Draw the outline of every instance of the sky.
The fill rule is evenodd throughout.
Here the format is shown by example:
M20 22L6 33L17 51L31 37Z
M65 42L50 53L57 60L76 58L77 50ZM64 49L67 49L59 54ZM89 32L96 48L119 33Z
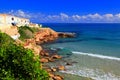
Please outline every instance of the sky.
M20 17L28 18L29 19L33 22L42 23L120 23L120 0L1 0L0 3L0 13L3 13L13 15Z

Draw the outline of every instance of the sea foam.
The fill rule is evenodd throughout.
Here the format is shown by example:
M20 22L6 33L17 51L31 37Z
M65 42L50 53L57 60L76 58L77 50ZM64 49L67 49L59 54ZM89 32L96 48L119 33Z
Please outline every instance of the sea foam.
M120 58L108 56L96 54L88 53L79 52L75 51L72 51L72 53L76 54L85 55L93 57L95 57L103 59L107 59L120 61Z
M115 74L110 73L106 73L100 70L96 69L95 70L93 69L83 68L80 70L76 69L78 70L72 70L60 71L64 73L71 74L81 76L91 78L95 80L120 80L120 77L118 76L113 75ZM76 68L75 66L74 68Z

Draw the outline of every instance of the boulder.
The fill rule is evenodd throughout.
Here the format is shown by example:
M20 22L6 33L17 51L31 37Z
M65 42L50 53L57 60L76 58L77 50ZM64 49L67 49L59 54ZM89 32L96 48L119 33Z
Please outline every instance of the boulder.
M44 57L49 60L48 61L52 62L55 61L53 58L46 56L48 57Z
M45 63L49 62L48 61L48 59L44 58L42 58L41 57L40 62Z
M39 32L36 33L34 37L36 42L38 43L36 44L41 44L47 42L52 41L58 38L58 36L57 32L56 32L49 28L41 28Z
M59 75L56 75L52 78L55 80L63 80L63 77Z
M56 61L54 59L50 57L50 58L47 59L51 62Z
M71 66L73 64L69 62L68 62L65 64Z
M58 70L55 68L51 68L52 71L55 72Z
M40 53L41 56L49 56L49 53L44 50L43 49Z
M51 56L53 57L51 58L55 59L59 59L63 58L59 55L56 54Z
M33 47L34 46L30 43L25 43L24 46L24 48L32 49Z
M72 38L76 36L76 34L74 33L62 32L58 32L58 36L64 38Z
M49 69L46 69L47 72L51 72L52 70L48 68Z
M50 73L48 73L51 78L54 78L54 74Z
M45 52L44 55L45 56L49 56L49 53Z
M65 70L65 67L63 66L58 66L58 70Z

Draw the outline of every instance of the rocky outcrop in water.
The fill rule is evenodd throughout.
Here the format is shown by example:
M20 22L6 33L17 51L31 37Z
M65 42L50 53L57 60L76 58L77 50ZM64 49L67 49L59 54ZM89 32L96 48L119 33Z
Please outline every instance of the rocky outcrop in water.
M76 33L72 33L64 32L58 32L58 36L62 38L71 38L76 37Z
M75 34L73 33L58 33L49 28L42 28L35 34L33 39L28 39L25 41L24 46L25 48L32 49L35 53L35 55L40 55L41 57L40 61L41 63L45 64L43 63L53 62L57 60L62 58L63 57L55 53L49 54L49 52L43 49L41 45L40 47L41 44L53 41L57 39L59 37L69 37L67 38L75 37ZM65 67L63 65L59 65L56 67L51 67L45 68L45 66L43 65L42 67L48 72L50 77L51 77L51 80L63 80L63 77L59 75L56 75L54 72L62 70L65 70Z
M45 52L42 52L43 48L42 50L42 47L39 45L36 44L40 44L48 42L53 41L58 38L58 33L49 28L40 28L40 29L35 35L33 39L27 39L24 44L24 47L30 49L32 49L35 53L35 55L40 55L38 54L45 55L50 55Z
M34 38L36 43L39 44L40 44L53 41L58 38L58 33L53 30L49 28L41 28L40 31L35 34Z

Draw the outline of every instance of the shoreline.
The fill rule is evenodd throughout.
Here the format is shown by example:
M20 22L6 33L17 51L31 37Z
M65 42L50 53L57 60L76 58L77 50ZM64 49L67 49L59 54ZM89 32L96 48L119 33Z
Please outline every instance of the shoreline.
M84 59L82 59L82 57L81 57L80 61L81 60L80 62L81 62L80 64L88 65L83 67L87 67L87 66L94 67L96 66L96 67L103 67L101 66L102 64L100 65L100 63L103 63L99 61L99 59L97 59L99 61L98 64L99 64L98 66L95 65L94 63L91 62L91 60L93 60L93 58L91 58L90 56L86 56L87 54L85 55L86 59L88 59L87 57L90 57L91 59L90 60L88 60L88 62L89 62L88 64L87 63L85 64L85 63L82 63L83 60L87 62L87 60ZM51 46L53 44L54 45L55 42L57 43L56 41L54 42L54 40L52 42L50 41ZM62 46L62 44L58 42L58 46ZM58 49L54 46L52 47L54 51L55 49ZM82 70L83 72L84 73L85 72L84 69L81 68L80 72ZM104 66L107 70L109 70L106 66L109 66L109 65ZM78 61L78 59L73 59L74 61ZM89 63L91 64L94 64L94 66L89 65ZM74 69L72 69L72 68L69 70L74 71ZM90 75L89 72L86 73L85 74L87 74ZM57 52L52 52L52 53L57 53ZM49 41L47 43L49 45ZM117 66L113 66L113 68ZM47 37L50 38L50 36ZM57 62L59 60L58 58ZM79 67L83 65L80 65ZM79 73L77 73L80 76ZM60 54L59 52L58 54ZM83 54L82 56L84 56ZM73 56L71 56L73 58ZM47 60L49 59L47 58ZM109 60L108 62L110 62ZM54 64L55 62L53 62ZM57 68L55 67L55 69ZM95 60L96 60L96 57ZM61 61L61 58L60 61ZM44 48L42 47L44 49ZM56 48L54 49L54 48ZM71 50L73 50L71 49ZM79 58L79 56L78 57ZM111 63L112 64L112 62ZM76 70L76 71L78 71ZM44 40L44 39L43 40ZM61 39L60 39L61 40ZM66 40L66 39L65 40ZM59 41L59 40L58 40ZM64 41L64 40L63 40ZM43 44L42 44L43 45ZM64 45L64 44L63 44ZM58 47L59 48L59 47ZM62 59L63 59L63 58ZM101 60L101 59L100 59ZM49 62L48 62L49 63ZM99 62L100 62L100 63ZM77 65L77 64L76 64ZM78 65L79 65L79 64ZM50 68L51 69L51 68ZM102 68L101 68L102 69ZM111 69L112 69L112 68ZM94 70L94 69L93 69ZM111 71L111 70L110 70ZM96 75L97 75L97 74ZM109 75L108 76L109 76Z
M61 65L65 67L65 70L60 70L54 71L52 72L56 75L59 75L65 78L63 79L66 80L74 80L72 79L78 80L82 80L80 79L85 80L94 80L88 77L85 77L72 74L64 73L60 71L66 71L68 65L68 67L70 67L78 63L75 61L69 60L69 57L66 58L68 59L64 58L64 56L61 57L63 58L53 61L55 62L51 62L43 63L46 65L50 67L55 69L56 68ZM44 47L43 50L45 48L45 51L47 48L49 53L50 52L51 53L52 52L56 52L56 53L58 56L57 51L58 50L54 50L54 51L49 49L50 48L48 48ZM45 43L46 46L49 45L49 43L46 45ZM43 44L43 46L44 46L44 45ZM61 56L61 55L60 54L60 56ZM71 54L71 56L72 56L72 55Z
M95 56L90 56L88 55L89 57L93 57L92 59L95 57L95 60L96 60L96 57ZM52 47L54 51L57 48L54 46L54 47ZM109 62L112 60L108 61L109 59L105 60ZM88 54L86 54L81 56L86 56L87 57L86 55ZM84 74L84 69L79 71L83 71ZM105 61L103 60L104 59L104 57L102 57L102 60ZM97 59L97 60L101 60L101 58L100 59ZM102 64L97 67L101 66ZM53 42L53 45L54 45L54 42ZM91 64L94 64L91 62ZM62 46L58 43L59 45ZM80 55L77 54L78 56ZM108 75L109 78L109 75ZM52 44L50 43L52 45ZM75 71L73 70L73 71ZM58 40L59 41L59 40ZM57 42L56 42L57 43ZM64 43L64 42L63 43ZM54 48L55 48L55 49ZM83 53L84 54L84 53ZM100 56L101 57L101 56ZM98 58L98 57L97 57ZM81 59L82 59L82 58ZM77 61L77 60L76 60ZM82 61L82 60L81 60ZM85 60L86 61L86 60ZM116 60L115 61L116 61ZM84 64L84 63L83 63ZM111 63L112 64L112 63ZM73 64L74 65L74 64ZM87 65L87 64L86 64ZM81 65L82 66L82 65ZM106 68L106 67L105 67ZM112 68L111 68L112 69ZM71 69L72 70L72 69ZM93 69L94 70L94 69ZM61 73L62 74L62 73ZM64 74L64 73L63 73ZM86 73L87 74L87 73ZM89 73L88 73L89 74ZM96 74L97 75L97 74ZM107 75L107 74L106 74ZM111 76L110 77L111 77Z
M69 58L68 56L70 56L71 55L72 58L72 55L71 54L68 55L66 57L63 55L61 55L61 53L64 54L67 51L58 53L58 50L60 50L59 48L55 48L55 50L53 47L53 51L48 45L53 44L55 44L56 41L54 41L58 39L59 41L59 38L68 38L73 38L74 37L73 34L71 33L64 34L66 33L66 32L58 34L59 33L50 28L40 28L38 32L35 32L34 37L31 39L27 39L24 44L24 47L27 48L32 49L35 53L35 55L39 55L41 57L40 60L41 64L42 62L41 68L46 70L51 78L55 80L58 80L55 78L58 78L62 80L68 76L63 77L65 76L63 75L64 76L58 75L61 74L65 74L69 76L70 75L77 76L73 74L64 73L58 72L61 71L65 71L67 69L66 66L72 66L75 64L71 62L79 61L77 60L74 61L64 60L64 58L67 58L65 57ZM86 78L84 75L84 77L80 75L77 77L82 78L80 77L85 78ZM53 65L49 65L49 63L51 64ZM69 77L67 78L71 78L73 77ZM87 77L90 79L92 78ZM71 36L71 34L73 35L72 36L72 37ZM47 45L46 46L46 47L43 46ZM86 55L88 54L83 54ZM59 73L59 74L55 74L58 73ZM70 34L70 36L68 35ZM69 53L68 51L67 53ZM47 62L47 66L46 64ZM55 63L57 64L54 64Z
M15 30L15 33L20 34L20 38L14 41L16 45L20 45L26 49L26 50L29 49L32 51L33 51L33 56L34 54L33 58L38 57L36 56L40 57L39 60L41 62L40 67L40 69L46 70L49 75L50 79L53 80L65 80L63 79L67 77L68 76L64 77L65 76L60 74L65 74L66 73L62 73L58 71L65 71L66 69L66 65L72 66L70 65L72 64L68 61L64 61L63 58L64 58L63 56L58 54L57 50L55 51L51 50L46 47L47 48L43 47L43 46L47 44L48 46L51 42L52 44L56 39L63 38L70 38L75 37L75 34L71 33L64 33L66 32L59 33L55 31L50 28L38 28L34 29L36 28L22 27L18 27L20 28L12 28L8 31L12 31ZM46 65L46 63L57 63L56 66ZM63 62L65 64L59 64L59 62ZM12 37L10 34L6 33L7 34ZM69 75L71 74L67 74L65 75ZM72 75L75 76L77 75ZM59 74L57 74L58 72Z
M63 80L63 77L54 73L55 72L61 70L65 70L65 67L62 65L58 65L60 66L54 67L54 68L48 65L44 65L44 63L53 62L58 60L62 58L62 56L61 56L56 53L52 53L52 54L47 51L49 50L45 50L42 46L43 44L52 42L56 39L58 38L58 33L53 30L49 28L39 28L41 29L37 32L35 34L33 39L27 39L24 45L25 48L32 49L35 53L35 55L39 55L41 57L40 60L41 64L42 62L41 68L46 70L48 73L50 78L54 79L55 80Z
M48 50L48 47L46 50L43 46L43 45L48 44L53 42L57 39L62 38L71 38L75 36L75 34L71 33L60 33L60 36L59 33L49 28L40 28L40 29L39 31L35 33L34 38L35 39L27 39L24 47L27 48L34 50L34 51L38 53L34 55L40 55L41 57L40 62L41 60L42 66L42 68L46 70L51 78L56 80L60 80L58 79L63 80L64 78L65 77L54 73L57 72L58 72L62 70L64 71L66 69L65 66L66 65L60 64L59 64L53 67L54 66L47 65L47 66L43 64L50 63L48 62L53 63L55 62L58 63L57 61L62 61L63 58L61 58L63 57L56 52L58 51L54 52L52 50ZM72 63L69 63L69 61L67 61L68 63L67 64L69 65ZM65 61L64 64L66 64L66 63ZM33 47L30 46L33 45ZM40 47L36 48L38 46ZM68 75L70 74L65 74ZM34 46L36 45L36 47ZM76 76L75 74L74 76Z
M66 66L70 66L74 65L74 62L73 64L71 60L71 62L62 60L65 58L63 56L58 54L56 49L55 51L54 51L44 46L45 45L47 45L52 44L50 43L55 44L53 43L51 43L54 42L54 40L51 42L51 41L46 42L48 43L44 43L41 45L43 49L43 54L45 50L45 53L49 53L46 55L47 54L43 55L42 53L42 57L43 61L42 59L43 65L45 64L45 67L47 63L47 67L50 67L45 70L48 70L48 73L50 73L50 77L57 76L61 77L62 79L69 80L72 78L77 76L78 79L91 80L93 79L89 78L88 78L80 76L69 74L58 72L60 71L64 71L66 68ZM72 34L68 33L63 33L61 34L65 34L61 36L61 35L57 37L57 39L62 38L60 37L65 38L67 38L65 37L70 38L74 37L75 34L71 33ZM53 57L53 55L55 59L53 59L52 61L51 56ZM54 65L54 66L48 64L50 63ZM65 64L60 64L60 62L64 63ZM72 77L68 76L70 75L74 76ZM64 74L67 76L62 75Z

